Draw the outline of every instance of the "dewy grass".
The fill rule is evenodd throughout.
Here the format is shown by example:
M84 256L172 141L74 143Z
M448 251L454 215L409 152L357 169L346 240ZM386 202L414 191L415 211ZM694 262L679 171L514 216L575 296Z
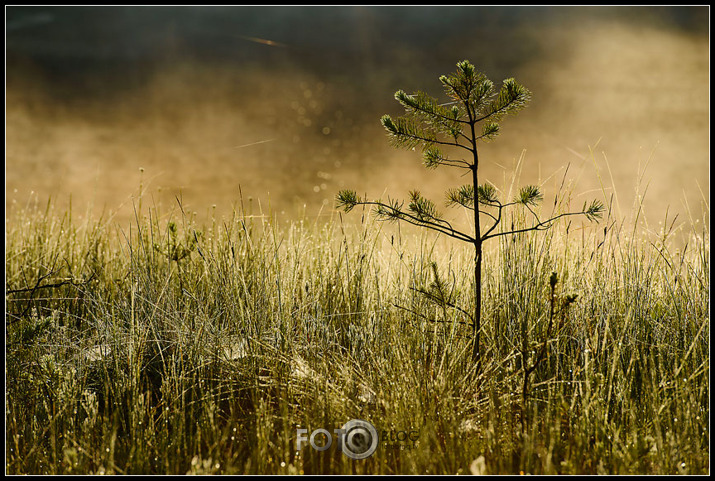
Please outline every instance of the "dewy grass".
M409 473L420 474L573 473L709 473L709 232L694 233L678 251L667 237L639 237L610 217L593 234L568 224L537 235L526 233L516 242L504 236L484 259L484 367L478 380L470 376L470 327L458 310L441 308L421 294L437 284L448 299L468 300L473 288L469 253L448 240L408 233L365 216L358 225L346 225L339 215L321 225L305 219L288 224L238 210L232 218L200 225L179 210L169 214L139 210L131 228L119 229L102 222L79 223L69 214L47 210L18 212L6 225L6 472L10 474L181 473ZM297 428L334 430L353 418L371 422L380 433L380 445L368 459L354 461L334 445L325 451L296 446ZM531 366L546 338L545 355L528 379L528 396L523 396L524 366ZM546 335L551 314L551 274L555 271L553 335ZM568 295L577 299L559 310Z

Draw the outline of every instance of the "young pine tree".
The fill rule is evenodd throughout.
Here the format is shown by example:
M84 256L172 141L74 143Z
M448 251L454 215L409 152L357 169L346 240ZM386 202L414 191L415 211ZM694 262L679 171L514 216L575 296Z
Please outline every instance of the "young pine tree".
M542 221L533 209L543 198L538 187L532 185L522 188L515 199L504 203L499 199L495 188L489 183L479 184L479 145L496 137L500 131L499 121L506 115L516 113L526 105L530 98L530 92L512 78L506 79L497 92L493 83L484 74L477 72L472 64L466 60L458 63L456 72L448 76L441 76L440 80L450 101L443 103L421 91L411 95L399 90L394 96L406 110L406 115L394 119L388 115L382 116L381 121L395 146L411 149L421 147L425 166L429 168L444 166L465 170L471 172L471 183L447 191L447 206L460 206L473 212L473 233L465 233L454 228L437 210L435 204L416 191L411 191L408 205L397 201L369 201L362 199L352 190L339 191L336 205L348 212L358 205L373 205L379 218L403 221L435 231L472 245L474 250L474 314L470 315L472 327L472 358L478 372L480 368L481 297L482 277L482 247L485 241L500 236L523 232L549 229L558 218L574 215L583 215L592 221L600 217L603 210L602 202L596 200L578 212L561 213ZM535 220L531 226L514 230L498 230L504 209L519 205L529 209ZM445 147L464 155L452 158L444 153Z

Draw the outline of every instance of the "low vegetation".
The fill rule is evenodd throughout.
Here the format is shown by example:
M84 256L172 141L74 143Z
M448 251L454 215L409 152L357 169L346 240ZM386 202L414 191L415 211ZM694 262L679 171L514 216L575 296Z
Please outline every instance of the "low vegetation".
M6 473L13 474L161 473L387 473L441 474L552 473L677 474L709 472L709 232L675 232L669 220L659 235L645 234L607 210L598 228L572 221L543 232L521 232L486 245L482 277L481 372L473 376L470 329L461 312L431 301L425 292L460 301L465 312L474 310L473 250L443 236L425 235L375 221L368 211L356 206L349 225L337 214L328 222L297 221L287 224L240 207L231 218L200 223L177 207L172 213L137 206L136 221L124 230L104 221L81 221L49 207L15 212L6 223ZM296 428L334 430L353 418L370 421L380 433L380 447L366 460L352 460L334 446L324 451L296 447ZM514 231L530 220L516 210L505 223Z

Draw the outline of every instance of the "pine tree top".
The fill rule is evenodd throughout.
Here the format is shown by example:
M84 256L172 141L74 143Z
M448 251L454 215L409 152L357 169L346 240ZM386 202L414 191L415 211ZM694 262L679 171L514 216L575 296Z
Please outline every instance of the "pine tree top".
M506 115L515 113L527 105L531 95L530 91L511 78L505 79L498 91L486 75L477 71L469 61L465 60L458 63L456 73L439 77L449 101L443 102L421 91L409 94L399 89L395 94L395 98L405 109L405 115L395 118L385 115L380 119L394 146L410 149L421 147L425 165L429 168L445 165L468 168L472 164L467 160L448 158L442 151L442 147L456 147L474 153L477 141L490 141L500 133L499 121Z

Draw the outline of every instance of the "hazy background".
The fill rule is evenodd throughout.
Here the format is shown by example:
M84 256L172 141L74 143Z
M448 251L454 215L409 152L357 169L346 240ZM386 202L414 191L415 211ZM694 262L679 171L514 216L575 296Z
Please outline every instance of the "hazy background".
M398 89L442 95L438 76L454 71L456 62L467 58L496 83L511 75L534 93L530 107L503 122L501 136L481 149L481 176L502 188L522 157L520 183L542 182L548 195L561 183L565 170L578 208L587 198L602 197L601 181L609 194L615 185L622 214L630 213L637 186L647 191L644 207L649 220L657 224L668 207L687 221L686 202L693 216L703 218L702 202L709 197L709 7L6 7L6 210L27 203L33 191L41 203L50 196L63 207L72 199L74 214L115 212L117 220L128 221L142 185L145 202L160 204L165 212L175 208L178 194L189 212L226 214L240 202L239 192L286 216L329 214L338 188L351 187L370 197L405 197L408 189L416 187L440 202L447 187L467 182L454 170L425 171L418 153L392 149L378 120L382 114L400 115L402 111L392 94Z

